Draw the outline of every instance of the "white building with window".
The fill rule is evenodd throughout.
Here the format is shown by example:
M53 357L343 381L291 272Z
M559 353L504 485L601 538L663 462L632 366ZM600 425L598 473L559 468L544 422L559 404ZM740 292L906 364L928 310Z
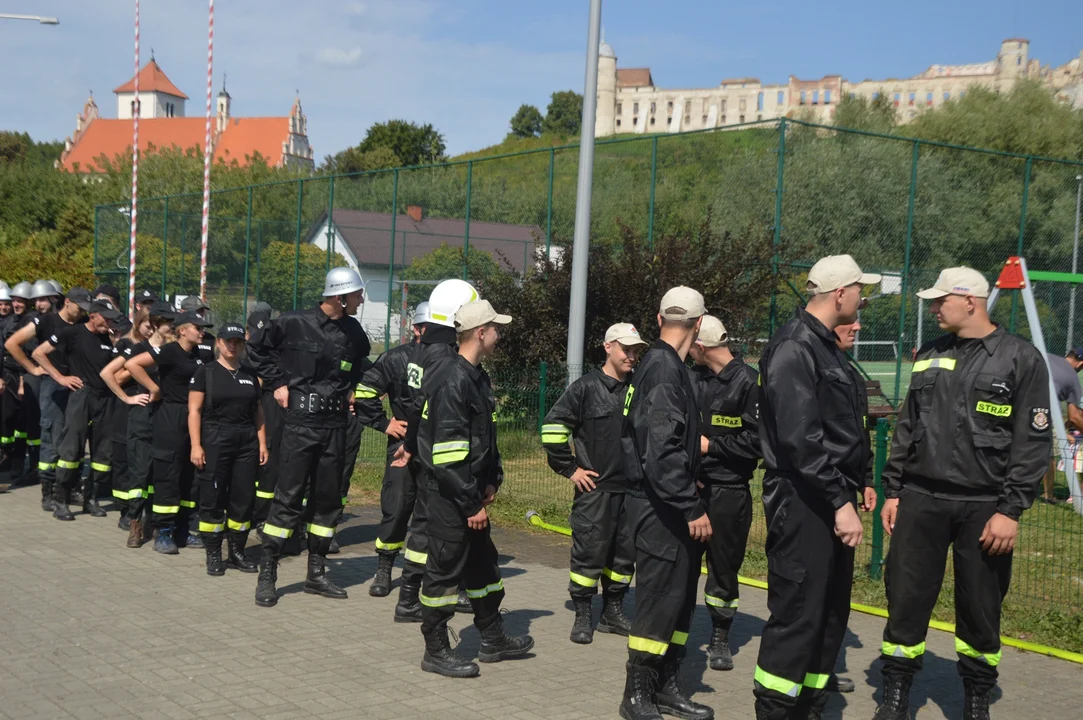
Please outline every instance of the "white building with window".
M1029 40L1014 38L1003 41L996 59L988 62L964 65L933 65L917 76L901 79L849 81L836 74L816 80L803 80L791 75L786 84L764 84L756 77L727 78L714 88L667 89L656 86L650 68L618 68L616 53L603 37L599 50L598 100L595 132L597 136L634 133L672 133L721 127L796 116L830 124L834 117L835 108L843 96L859 96L871 100L882 94L889 94L903 123L913 119L923 110L962 96L974 84L1007 92L1019 78L1037 79L1057 94L1057 98L1076 107L1083 105L1083 54L1058 68L1050 68L1029 57Z

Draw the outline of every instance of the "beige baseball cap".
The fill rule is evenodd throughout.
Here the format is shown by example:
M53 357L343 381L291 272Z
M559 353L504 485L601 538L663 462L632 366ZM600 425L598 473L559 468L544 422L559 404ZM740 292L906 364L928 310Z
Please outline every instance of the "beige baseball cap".
M716 317L709 315L705 315L702 320L698 337L697 342L705 348L719 347L728 341L728 334L722 322Z
M605 334L604 342L607 343L617 342L625 346L644 345L648 344L642 338L634 326L629 323L617 323L609 327Z
M989 294L989 284L985 277L976 270L966 267L955 267L942 270L934 285L917 293L918 298L929 300L940 298L951 294L979 298L987 298Z
M821 294L833 291L857 283L864 285L878 284L882 279L881 274L864 273L853 258L847 254L821 258L811 269L808 275L808 283L812 286L809 291L812 294Z
M508 315L498 314L488 300L478 300L461 305L455 315L455 327L458 332L465 332L491 323L508 324L512 322L512 317Z
M660 304L659 312L665 320L684 320L698 318L706 314L703 296L697 291L685 286L679 286L671 289L665 293Z

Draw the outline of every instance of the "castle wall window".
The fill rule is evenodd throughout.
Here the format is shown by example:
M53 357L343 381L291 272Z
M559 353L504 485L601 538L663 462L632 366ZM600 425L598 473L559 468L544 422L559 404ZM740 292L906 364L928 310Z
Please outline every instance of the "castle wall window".
M800 104L803 105L806 103L806 93L805 91L801 91L800 96Z
M640 103L636 102L633 105L633 115L638 115L639 111L639 104Z
M746 100L742 98L739 102L739 110L743 113L746 109Z
M656 103L651 101L650 106L650 114L655 114L656 110Z
M819 94L820 94L818 90L814 90L812 94L812 104L815 104L814 105L819 103Z
M757 96L757 111L763 112L764 107L764 92L759 92Z
M943 93L943 101L947 101L951 99L951 94L948 90Z
M927 93L927 97L926 99L927 105L932 105L933 103L933 99L934 95L931 91Z
M779 91L777 94L777 104L779 105L783 105L785 100L784 101L785 96L784 91Z
M616 114L619 114L618 115L622 114L622 103L617 103L616 110Z
M831 91L829 90L825 90L824 93L824 104L830 104L831 102Z

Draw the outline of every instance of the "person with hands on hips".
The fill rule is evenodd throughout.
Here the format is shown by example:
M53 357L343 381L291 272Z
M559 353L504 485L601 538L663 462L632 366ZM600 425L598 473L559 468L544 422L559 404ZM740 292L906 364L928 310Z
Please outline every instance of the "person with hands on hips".
M198 367L190 383L188 398L188 428L191 439L191 461L197 471L197 480L200 484L200 515L199 528L206 552L207 575L222 576L228 567L247 573L257 573L257 565L246 558L244 552L254 512L257 469L269 461L258 377L251 369L242 366L245 343L245 329L231 322L223 327L216 340L217 361ZM228 537L228 558L222 561L223 536Z
M603 608L598 627L598 631L626 636L630 630L630 622L623 612L623 600L634 573L635 551L628 514L625 509L625 474L618 440L623 423L623 408L630 375L641 352L647 344L631 323L616 323L608 329L604 338L606 361L602 367L585 374L570 384L545 417L542 427L542 441L551 469L571 480L576 489L571 514L572 541L569 591L576 611L570 638L573 643L588 644L593 640L592 601L600 583L603 596Z
M1010 586L1012 557L1020 516L1036 499L1052 448L1049 375L1045 360L1034 346L991 322L987 311L988 281L975 269L961 267L942 270L934 286L920 292L945 335L924 345L917 353L909 389L894 432L890 456L883 473L886 500L881 513L884 529L892 538L884 572L889 616L882 640L884 699L875 716L879 720L901 720L910 716L909 693L914 675L922 668L928 624L943 581L949 545L953 555L957 666L964 688L963 717L967 720L989 719L989 696L996 684L1000 659L1000 608Z

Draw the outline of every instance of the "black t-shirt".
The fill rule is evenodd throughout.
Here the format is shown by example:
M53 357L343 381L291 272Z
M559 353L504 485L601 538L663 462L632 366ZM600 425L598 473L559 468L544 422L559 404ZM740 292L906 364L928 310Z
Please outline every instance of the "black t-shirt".
M74 325L67 322L56 312L51 312L43 315L35 313L30 320L35 326L36 340L29 343L24 347L30 352L39 345L50 340L52 336L59 335L61 331ZM66 375L70 374L70 369L66 358L58 357L58 353L53 353L49 358L60 373Z
M144 353L150 352L153 346L147 341L143 341L132 346L121 350L126 360L133 358ZM155 384L159 384L159 375L156 363L145 368L149 377ZM138 383L133 381L131 386L126 390L131 394L137 394L150 391ZM134 388L135 392L130 391Z
M189 386L191 390L205 393L201 419L207 422L215 422L233 425L254 425L256 409L260 400L260 388L256 374L243 366L234 373L216 361L197 368Z
M133 349L140 344L125 336L118 340L114 346L113 353L113 358L122 357L126 360L132 358ZM124 389L126 395L133 396L143 392L142 387L130 378L120 386Z
M216 337L208 332L204 331L203 336L199 342L198 347L199 353L199 357L206 366L216 361L214 350Z
M99 373L112 360L113 346L108 333L92 333L84 323L64 327L48 338L56 348L49 358L65 359L69 370L66 374L73 375L82 379L85 385L99 392L109 392Z
M194 347L190 352L185 352L176 340L157 348L151 348L151 352L159 371L159 385L163 402L187 404L187 397L190 382L196 371L204 363L199 357L198 347Z

